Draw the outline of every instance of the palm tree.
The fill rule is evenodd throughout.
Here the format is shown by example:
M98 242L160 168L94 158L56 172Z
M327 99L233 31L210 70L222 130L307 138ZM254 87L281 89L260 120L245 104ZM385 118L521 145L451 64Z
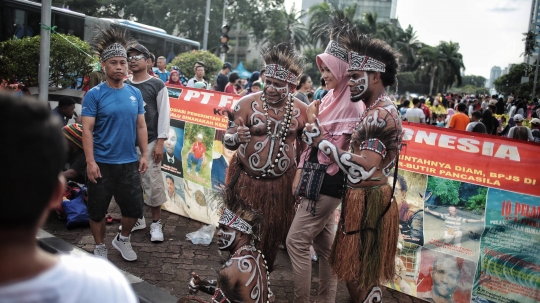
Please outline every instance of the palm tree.
M416 35L416 33L410 24L404 31L402 30L399 35L397 44L402 55L402 71L409 71L414 69L414 64L417 60L417 52L422 46Z
M443 87L443 92L446 92L447 88L449 88L457 81L458 87L462 82L461 71L465 69L463 61L463 55L459 51L460 48L459 43L442 41L438 47L440 51L441 59L443 63L444 72Z
M308 13L310 17L308 28L308 33L313 47L324 47L328 44L330 39L328 35L323 34L330 25L331 16L336 14L337 9L327 2L323 2L321 3L310 7ZM361 24L361 20L355 18L355 14L357 9L357 4L347 7L342 10L348 23L357 25Z
M263 41L263 43L278 44L282 42L292 42L296 49L300 50L305 45L309 44L309 40L306 29L301 20L304 15L303 13L296 11L294 5L288 13L282 6L276 10L272 11L272 15L269 19L273 24L267 28L267 36Z
M441 70L442 62L442 57L439 48L426 45L418 51L418 56L417 60L420 66L421 72L422 72L430 76L430 82L429 95L432 95L433 90L434 80L437 75Z

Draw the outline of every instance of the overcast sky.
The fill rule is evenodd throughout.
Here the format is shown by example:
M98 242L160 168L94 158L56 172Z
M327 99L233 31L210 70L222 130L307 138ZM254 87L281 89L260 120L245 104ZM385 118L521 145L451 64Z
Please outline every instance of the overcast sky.
M480 75L489 79L490 71L493 66L500 66L502 70L511 63L518 63L523 62L523 57L519 57L524 50L523 32L527 32L532 0L398 0L397 16L402 27L406 28L410 23L416 31L419 40L430 45L437 45L441 40L458 42L461 46L460 51L463 55L467 75ZM301 0L285 0L287 8L294 2L297 7L301 7Z

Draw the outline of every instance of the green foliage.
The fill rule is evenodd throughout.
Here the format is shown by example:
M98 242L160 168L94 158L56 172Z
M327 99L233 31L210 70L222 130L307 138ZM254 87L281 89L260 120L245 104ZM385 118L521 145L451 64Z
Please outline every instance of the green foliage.
M439 201L441 205L458 205L460 201L459 196L459 189L461 182L452 180L433 177L428 177L427 190L432 192L435 199Z
M195 64L198 60L204 62L205 66L205 74L210 84L214 82L218 72L222 69L223 64L219 58L213 54L207 51L199 50L193 50L193 51L180 54L169 63L168 68L170 69L171 66L178 66L182 72L186 77L191 78L195 76L194 69Z
M305 57L308 64L307 68L304 70L304 74L305 74L309 75L312 81L313 85L314 88L320 86L320 82L321 74L316 63L316 57L317 55L322 53L323 49L318 48L316 49L308 49L303 52L303 54Z
M533 87L534 78L535 64L529 65L525 63L519 64L513 65L508 74L502 76L495 80L494 83L496 90L500 92L505 95L509 95L511 92L518 96L530 97ZM537 82L535 95L539 95L540 91L540 80ZM524 76L529 76L529 81L522 84L520 79Z
M466 204L468 205L466 206L468 210L478 211L482 211L485 209L486 199L488 188L486 187L480 187L478 188L478 192L475 196L470 197Z
M187 180L193 181L203 185L204 187L209 188L211 187L211 178L210 165L212 162L212 157L213 143L215 135L215 129L210 127L190 123L186 123L184 131L184 144L182 152L183 169L185 173L184 176ZM204 155L205 160L201 167L198 178L195 174L195 164L193 164L191 174L187 174L188 166L188 161L187 161L189 152L195 141L198 134L203 134L203 139L202 141L206 148L206 152Z
M74 36L59 34L51 34L50 62L50 74L49 85L59 87L67 87L72 85L79 78L90 73L92 70L93 59L81 52L81 50L89 54L91 53L89 44ZM10 40L0 43L0 54L2 54L0 61L1 70L0 71L0 77L11 80L16 78L27 86L34 86L38 85L38 72L39 60L40 36L22 38ZM70 43L75 43L76 47Z

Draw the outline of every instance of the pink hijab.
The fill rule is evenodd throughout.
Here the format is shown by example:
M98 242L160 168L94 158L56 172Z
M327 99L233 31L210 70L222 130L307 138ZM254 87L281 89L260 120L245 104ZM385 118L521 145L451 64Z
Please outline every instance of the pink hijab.
M350 92L348 84L347 70L350 64L326 52L316 57L316 61L319 68L323 62L329 69L336 79L338 83L337 87L328 92L321 102L318 119L325 132L325 139L334 144L339 148L347 150L350 142L351 135L365 107L363 102L350 102ZM334 175L339 171L339 167L333 161L320 151L317 156L320 164L328 165L327 174ZM301 158L300 167L302 167L304 161L308 158L312 148L308 148Z

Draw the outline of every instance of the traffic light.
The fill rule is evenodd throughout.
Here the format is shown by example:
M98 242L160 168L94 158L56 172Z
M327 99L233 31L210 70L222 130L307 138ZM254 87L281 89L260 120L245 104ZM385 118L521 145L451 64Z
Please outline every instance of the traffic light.
M220 45L219 49L220 53L227 53L229 49L229 45L228 44L229 38L228 33L230 29L231 28L227 25L223 25L221 29Z

